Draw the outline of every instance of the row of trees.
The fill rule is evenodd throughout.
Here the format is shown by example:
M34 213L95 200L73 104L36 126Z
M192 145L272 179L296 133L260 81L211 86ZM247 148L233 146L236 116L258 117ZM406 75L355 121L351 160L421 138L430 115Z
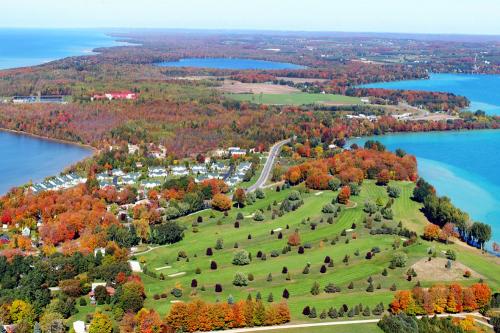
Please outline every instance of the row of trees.
M449 237L460 236L470 244L476 245L481 248L490 240L492 233L491 226L487 224L479 222L470 223L469 215L455 206L448 197L436 195L435 189L428 183L421 178L417 181L417 185L413 193L413 199L424 204L423 211L429 221L439 227L427 226L424 232L424 237L431 240L436 239L447 241ZM458 230L458 233L454 230Z
M458 284L444 285L435 285L427 289L416 286L411 290L398 291L395 295L393 300L390 304L390 311L396 314L402 312L411 315L415 315L447 313L472 312L483 308L489 304L492 296L491 290L487 284L483 283L476 283L471 286L465 288Z
M239 301L233 304L223 302L211 304L201 300L197 300L189 303L175 303L165 319L166 324L175 329L189 332L217 330L234 328L284 324L290 321L290 312L287 303L283 302L275 304L265 305L260 301L255 301L249 300L243 301Z
M472 317L460 318L439 318L435 316L431 318L425 317L418 319L414 316L409 316L403 313L395 315L386 315L378 322L378 326L386 333L432 333L436 332L447 333L460 333L480 331L480 328L475 325L475 321Z
M386 184L390 180L416 180L417 175L416 162L414 156L406 155L400 157L392 153L375 149L356 149L337 154L330 158L316 160L304 163L300 165L290 167L285 174L284 177L290 184L294 185L304 181L309 188L321 190L331 189L332 190L337 190L341 184L347 185L351 183L361 184L364 179L377 179L378 183Z

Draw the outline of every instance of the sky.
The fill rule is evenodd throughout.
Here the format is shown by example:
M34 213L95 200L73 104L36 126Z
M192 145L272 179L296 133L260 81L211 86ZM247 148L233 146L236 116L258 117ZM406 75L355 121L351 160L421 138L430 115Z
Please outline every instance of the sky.
M500 0L294 0L90 0L2 0L2 17L0 27L73 28L154 28L274 30L325 31L374 32L472 34L490 34L500 35Z

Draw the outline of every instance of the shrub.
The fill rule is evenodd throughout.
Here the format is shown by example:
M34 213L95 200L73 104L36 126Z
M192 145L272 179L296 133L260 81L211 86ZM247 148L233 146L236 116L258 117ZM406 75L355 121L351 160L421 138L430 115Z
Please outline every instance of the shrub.
M309 265L306 265L303 270L302 273L305 274L309 274L310 270Z
M273 274L269 273L266 279L267 282L271 282L272 280L272 275Z
M238 212L236 218L238 220L243 220L244 218L243 214L240 212Z
M257 189L255 192L256 198L259 199L263 199L265 198L265 194L261 189Z
M332 214L336 212L336 208L333 204L329 203L327 203L327 204L323 206L322 211L323 213L328 214Z
M328 312L328 314L329 318L334 319L336 319L338 316L337 310L335 308L331 307L330 308Z
M247 286L248 284L248 280L246 276L243 273L237 272L234 277L233 280L233 285L238 286Z
M292 246L296 246L300 245L300 236L298 232L296 231L288 237L288 245Z
M349 286L348 284L348 289L353 289L354 287L354 286L353 282L350 282Z
M388 272L386 268L384 268L383 272L382 270L382 275L385 276L389 275L388 274Z
M330 263L331 261L331 260L330 256L325 256L324 263Z
M220 239L220 238L216 240L216 242L215 249L218 250L222 250L223 248L223 239Z
M287 274L288 273L288 269L285 265L282 269L282 274Z
M247 237L248 240L251 240L252 238L251 234L250 233Z
M457 256L456 257L456 252L450 249L449 248L446 252L446 255L447 259L455 261Z
M221 284L216 284L215 287L215 291L216 293L220 293L224 290L223 289Z
M317 308L313 307L310 312L309 317L310 318L316 318L317 316L316 309Z
M290 295L288 290L286 288L283 290L282 297L282 298L287 299L289 299Z
M79 302L80 306L86 306L87 304L87 302L85 298L83 297L81 298L80 298Z
M201 274L201 270L198 266L195 270L195 274Z
M309 306L305 306L302 311L302 314L305 316L309 316L309 315L311 311L311 310Z
M389 185L387 188L387 192L389 196L389 197L394 198L398 198L401 194L401 189L395 186Z
M182 297L182 290L178 288L173 288L170 293L175 297L178 298Z
M325 265L322 265L320 269L320 273L324 274L325 272L326 274L327 269Z
M388 208L383 208L381 212L382 212L382 216L387 220L392 220L393 218L393 213L392 209Z
M352 196L358 196L360 194L361 190L361 186L359 184L351 182L350 184L349 182L349 188Z
M242 266L247 265L250 263L250 259L249 254L248 252L244 250L239 250L241 251L236 252L234 256L232 261L233 265L235 265Z
M208 256L212 256L213 254L213 252L212 247L211 249L210 247L206 249L206 255Z
M320 291L320 286L318 282L314 282L312 287L311 288L310 293L314 296L319 295Z
M325 286L324 291L327 293L331 293L340 292L340 288L336 287L333 283L330 283Z
M364 317L365 316L370 316L371 312L369 307L368 306L364 308L362 313Z
M212 270L216 270L217 268L217 263L215 261L211 261L210 266L210 267Z
M234 224L234 228L239 228L240 226L239 220L238 222L237 220Z
M392 284L390 288L391 291L396 291L397 289L396 285L394 284Z
M300 246L299 246L298 250L298 254L303 254L304 252L304 247Z
M325 319L327 318L327 314L326 310L323 310L320 315L319 318L321 319Z
M271 253L271 257L279 257L279 251L275 250L272 250Z
M196 279L192 279L191 283L191 287L194 288L196 288L198 285L198 283Z
M471 277L471 273L470 270L467 270L465 271L463 276L466 278L470 278Z
M252 273L248 273L247 277L249 282L254 281L254 275Z
M257 258L261 258L262 256L262 251L259 250L256 255Z
M283 236L282 232L279 232L278 235L279 236L276 238L281 239L283 238Z
M270 304L271 303L275 300L274 299L272 292L270 293L269 294L267 298L267 300Z
M402 252L396 252L393 257L391 261L391 264L395 266L393 267L405 267L407 262L408 258L406 254Z
M259 210L254 213L254 218L253 216L254 221L264 221L265 218L263 213Z

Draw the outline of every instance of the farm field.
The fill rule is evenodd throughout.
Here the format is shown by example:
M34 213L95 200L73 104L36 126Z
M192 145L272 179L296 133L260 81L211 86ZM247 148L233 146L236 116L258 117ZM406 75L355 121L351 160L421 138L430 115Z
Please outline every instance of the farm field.
M304 190L301 186L276 192L274 188L266 189L264 198L242 208L232 208L226 216L222 213L208 210L177 220L186 227L184 239L180 242L135 256L150 273L141 275L147 296L145 306L156 310L162 315L167 314L173 302L190 300L199 297L208 302L225 301L229 299L238 300L261 297L264 302L281 300L285 289L290 293L287 301L290 307L293 322L311 320L302 315L302 309L306 306L315 307L318 315L332 307L339 308L345 303L349 308L359 304L373 308L382 301L386 309L394 294L390 288L394 284L398 290L412 288L418 280L424 288L438 282L430 278L407 281L407 269L427 258L429 249L434 249L438 258L444 258L444 249L453 249L458 253L457 262L475 272L469 279L458 276L451 280L467 285L476 282L482 277L495 291L500 286L500 282L495 272L498 260L457 244L432 243L418 239L415 244L405 247L401 245L405 238L397 235L371 235L369 229L363 225L366 214L363 210L365 201L381 201L385 204L389 199L385 187L378 186L372 181L366 180L359 196L353 196L349 206L342 206L338 215L322 213L322 208L336 199L337 193L332 191L317 192ZM427 221L419 210L420 205L410 199L414 184L410 182L394 182L401 190L401 195L393 203L394 218L373 223L373 229L386 225L396 228L399 223L404 227L421 232ZM304 205L280 216L276 213L281 203L298 190ZM405 252L409 258L405 268L388 269L387 277L381 274L387 268L395 252ZM234 254L241 250L249 251L252 259L249 265L239 266L232 264ZM304 253L299 255L299 246L292 246L290 251L284 251L288 238L297 230ZM238 287L232 284L236 272L247 277L247 285ZM323 290L329 282L340 288L340 292L327 293ZM264 221L255 221L253 215L259 208L264 211ZM315 281L321 286L319 295L311 296L311 289ZM430 265L437 271L441 271L441 260L433 260ZM170 293L173 288L182 289L182 296L176 298ZM375 248L380 251L369 260L364 256ZM372 277L373 292L367 292L369 277ZM326 255L332 259L333 267L325 263ZM216 283L222 285L222 291L215 292ZM222 249L215 249L218 238L222 244ZM360 315L350 319L376 318L372 316L365 317ZM216 269L211 269L211 261L216 263ZM347 264L343 262L346 256L350 257ZM206 255L209 247L213 255ZM243 219L237 221L237 215L241 215ZM239 228L235 228L235 221L239 222ZM307 265L309 273L303 273ZM352 289L347 287L352 283Z
M222 86L218 88L220 90L226 93L237 94L283 94L298 93L301 91L299 89L285 85L280 85L268 83L243 83L238 81L228 80L224 80Z
M314 104L337 105L346 105L361 104L360 98L341 95L327 94L314 94L298 92L299 93L281 94L226 94L226 98L234 99L240 101L247 101L259 104L286 105L305 105Z

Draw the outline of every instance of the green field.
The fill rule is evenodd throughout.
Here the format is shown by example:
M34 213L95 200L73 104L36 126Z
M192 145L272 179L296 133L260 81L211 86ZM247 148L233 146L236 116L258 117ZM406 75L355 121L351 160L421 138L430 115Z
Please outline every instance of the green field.
M361 100L359 98L346 96L342 95L326 94L295 93L290 94L227 94L226 97L240 101L247 101L259 104L288 105L302 105L317 104L346 105L361 104Z
M277 329L273 330L263 331L259 330L259 332L270 333L301 333L305 332L310 333L355 333L359 332L366 333L379 333L383 332L374 322L373 324L351 324L332 326L315 327L299 328Z
M399 290L413 287L418 277L412 282L407 282L405 273L408 267L422 258L426 258L429 247L437 248L438 252L453 247L458 253L458 260L483 276L493 289L498 290L500 284L494 259L475 250L454 244L429 243L420 239L416 244L397 249L408 254L409 262L405 268L390 270L388 276L382 276L381 272L388 266L394 252L392 245L399 236L391 235L370 235L369 230L362 225L365 215L362 208L366 200L374 201L381 196L385 203L388 199L385 187L376 186L372 181L365 181L360 195L352 198L355 207L343 208L332 224L327 223L328 215L321 212L323 206L337 196L333 191L302 193L304 205L273 220L267 207L278 207L293 189L281 191L266 190L266 198L240 209L233 208L226 218L221 212L204 211L178 220L186 227L184 241L157 249L142 255L136 255L138 260L143 261L149 271L164 275L164 280L142 274L147 296L146 307L155 309L163 315L167 313L174 298L169 292L176 286L182 288L183 294L179 300L188 301L199 296L208 302L225 301L231 295L235 300L246 299L249 293L254 299L259 291L265 302L271 292L275 302L280 300L285 287L290 293L289 303L293 321L309 321L300 313L305 305L315 306L319 315L324 310L346 304L350 307L359 304L372 308L381 301L387 306L395 293L389 289L394 282ZM409 182L397 182L403 193L393 204L394 219L374 223L374 229L384 224L394 227L400 222L406 227L420 232L426 222L419 205L410 199L414 184ZM301 244L309 244L311 248L306 248L304 254L298 254L296 246L285 255L281 252L287 241L288 236L296 229L300 230ZM252 254L252 262L245 266L233 266L232 261L234 253L243 248ZM236 272L253 275L254 279L246 287L236 287L231 283ZM333 259L334 267L321 274L320 269L327 254ZM254 221L250 216L259 208L265 211L265 220L261 222ZM333 283L341 288L340 293L325 293L322 288L329 283ZM376 245L382 251L368 261L364 255ZM310 289L315 280L321 285L321 293L316 296L311 296ZM374 286L381 286L373 292L367 292L367 280L371 275ZM238 211L245 216L238 229L233 227ZM198 216L204 217L194 233L191 226ZM218 238L224 240L224 249L214 250ZM282 227L283 239L277 239L277 231L272 236L271 231ZM357 228L345 236L341 236L343 229L351 229L354 222ZM213 288L217 282L223 286L222 293L216 293ZM178 258L179 251L186 251L189 260ZM256 257L259 250L267 255L266 261ZM167 293L167 298L155 300L153 295ZM310 263L310 274L302 274L306 263ZM469 284L480 280L474 277L460 282ZM211 270L209 264L213 260L217 262L217 270ZM281 272L284 265L288 268L290 279ZM206 256L207 247L213 248L214 256ZM341 262L345 255L351 256L348 265ZM191 279L197 279L198 288L191 288ZM421 281L422 286L429 286L437 281ZM273 249L279 253L279 257L270 257ZM370 317L356 316L348 319L361 319ZM353 289L346 288L351 282L355 283ZM272 273L272 281L267 281L268 273ZM317 225L315 230L311 230L311 222ZM196 267L201 269L201 274L195 274ZM357 233L357 238L353 239L352 232ZM335 246L330 242L337 238Z

